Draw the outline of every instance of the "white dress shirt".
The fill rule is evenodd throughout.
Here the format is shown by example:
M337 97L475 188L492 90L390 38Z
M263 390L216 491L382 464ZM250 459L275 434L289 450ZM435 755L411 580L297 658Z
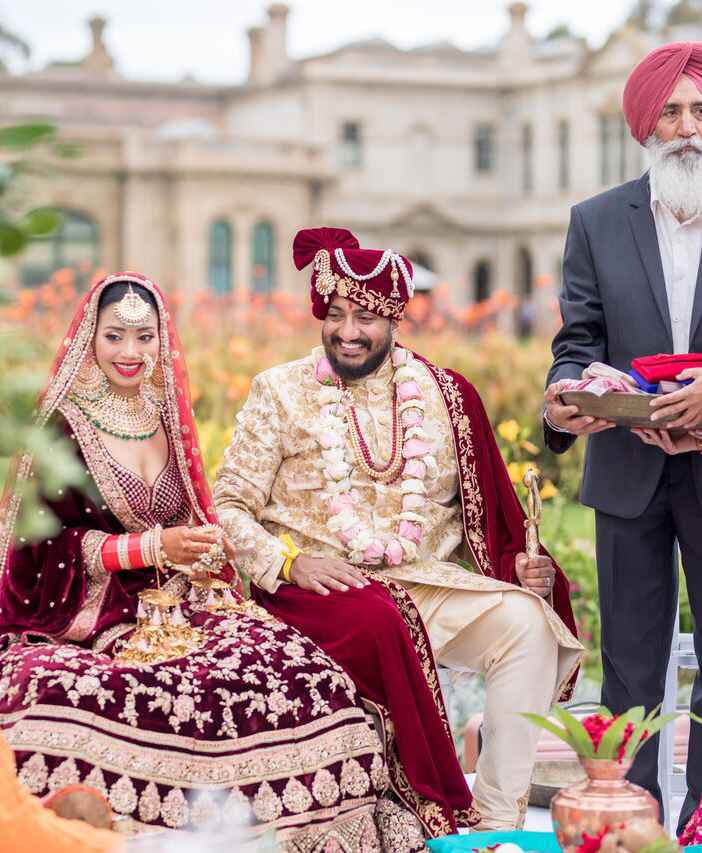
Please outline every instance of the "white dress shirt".
M667 295L672 330L674 353L689 353L689 337L692 311L699 265L702 251L702 216L698 215L694 218L680 223L668 207L661 202L657 196L654 179L651 183L651 208L654 218Z

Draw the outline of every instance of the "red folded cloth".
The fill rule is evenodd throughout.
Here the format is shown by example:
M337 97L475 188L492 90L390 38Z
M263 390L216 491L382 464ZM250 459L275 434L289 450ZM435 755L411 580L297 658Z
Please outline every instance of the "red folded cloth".
M702 353L687 353L683 354L660 354L632 359L631 367L649 383L655 383L668 380L674 380L684 370L688 368L702 368Z

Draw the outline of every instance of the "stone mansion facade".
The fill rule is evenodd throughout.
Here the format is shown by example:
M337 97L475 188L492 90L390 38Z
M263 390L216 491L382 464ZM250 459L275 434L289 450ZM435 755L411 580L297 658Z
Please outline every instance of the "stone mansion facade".
M504 36L494 47L468 52L442 42L404 51L381 39L345 45L330 53L293 61L286 50L287 5L270 5L265 24L249 29L250 62L247 82L229 86L138 81L122 78L103 41L104 19L91 19L92 49L82 61L53 63L39 73L0 73L0 120L4 123L47 117L82 146L82 157L62 163L59 174L40 187L40 200L60 206L66 214L61 232L31 247L12 271L16 283L30 286L46 279L53 269L82 262L110 269L137 268L165 286L192 292L208 287L222 293L242 288L264 293L275 289L302 292L310 279L293 268L290 247L297 228L325 224L350 227L365 245L396 248L447 283L456 306L487 298L496 289L510 291L522 300L522 310L503 319L505 327L528 331L549 326L571 204L637 175L645 168L643 152L629 135L620 110L621 91L630 68L656 43L681 37L679 33L646 34L624 25L596 52L580 39L567 36L537 41L527 31L525 3L511 3Z

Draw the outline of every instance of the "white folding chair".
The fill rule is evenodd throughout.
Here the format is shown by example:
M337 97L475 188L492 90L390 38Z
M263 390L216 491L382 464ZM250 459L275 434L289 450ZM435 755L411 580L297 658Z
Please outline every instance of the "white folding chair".
M671 724L663 729L660 737L658 775L666 816L665 825L670 835L674 834L676 827L675 822L677 816L672 807L674 798L684 797L687 791L685 768L674 764L675 727ZM665 693L661 714L671 713L677 711L678 685L678 674L680 669L696 670L698 666L693 644L693 634L679 632L679 615L675 625L670 657L666 677ZM680 569L679 551L676 544L674 551L674 565ZM679 613L679 603L677 609Z

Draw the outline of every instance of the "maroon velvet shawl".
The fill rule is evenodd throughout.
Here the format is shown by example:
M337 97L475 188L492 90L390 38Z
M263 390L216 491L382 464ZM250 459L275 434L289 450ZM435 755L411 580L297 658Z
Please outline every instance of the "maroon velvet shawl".
M515 491L478 392L463 376L454 371L437 367L415 352L415 356L425 365L436 382L444 400L453 432L455 452L459 473L465 542L471 552L476 568L483 574L504 582L519 585L515 568L516 555L525 551L525 513ZM554 563L556 570L552 601L554 610L576 637L577 629L570 598L570 584L562 569ZM567 693L561 699L569 699L577 674L570 681ZM550 556L543 547L542 554Z

